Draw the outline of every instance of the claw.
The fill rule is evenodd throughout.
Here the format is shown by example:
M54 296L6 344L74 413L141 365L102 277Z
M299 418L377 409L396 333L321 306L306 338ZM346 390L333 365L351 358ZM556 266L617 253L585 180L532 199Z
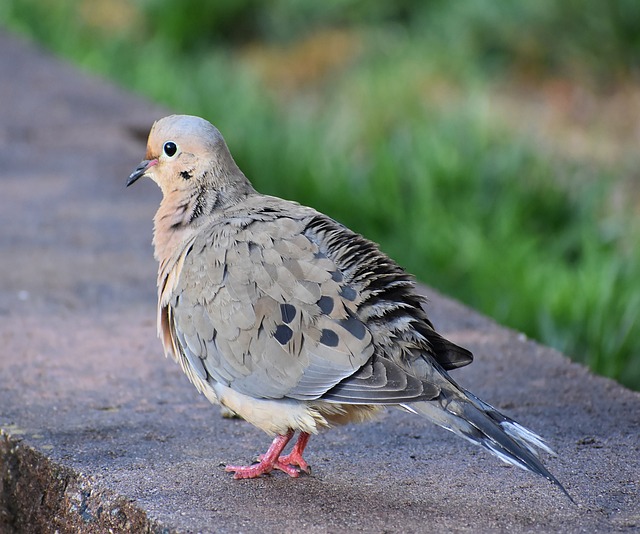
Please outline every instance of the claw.
M299 467L301 471L310 474L311 470L307 462L303 459L302 455L311 435L305 432L301 432L292 450L288 455L280 456L278 460L279 463L291 465Z

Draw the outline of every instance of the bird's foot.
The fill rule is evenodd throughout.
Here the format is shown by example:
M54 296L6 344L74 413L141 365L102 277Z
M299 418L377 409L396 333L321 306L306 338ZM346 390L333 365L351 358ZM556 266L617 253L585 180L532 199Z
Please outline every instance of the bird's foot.
M249 466L226 466L225 471L230 472L234 472L234 479L244 479L257 478L265 474L270 473L273 469L277 469L283 471L292 477L299 477L299 471L293 466L285 463L281 463L279 459L274 461L269 461L262 459L256 464Z
M293 452L292 453L285 455L279 457L274 467L280 470L287 472L290 476L297 477L301 471L307 474L311 473L310 465L298 454ZM290 472L292 468L296 473L295 475ZM260 456L257 460L261 460Z
M274 467L284 471L293 476L297 477L299 473L295 475L290 474L290 469L297 467L303 472L310 475L311 471L309 464L304 459L302 455L310 437L309 433L301 432L291 452L286 455L279 456ZM266 455L260 455L257 459L261 462Z
M265 454L258 457L258 463L250 466L226 466L225 471L230 472L234 472L234 479L243 479L256 478L269 473L275 469L281 470L291 477L298 477L301 471L310 474L310 468L306 461L303 459L302 454L308 442L310 435L304 432L301 432L295 445L290 453L286 455L281 455L281 453L293 436L295 431L291 430L286 434L277 436Z

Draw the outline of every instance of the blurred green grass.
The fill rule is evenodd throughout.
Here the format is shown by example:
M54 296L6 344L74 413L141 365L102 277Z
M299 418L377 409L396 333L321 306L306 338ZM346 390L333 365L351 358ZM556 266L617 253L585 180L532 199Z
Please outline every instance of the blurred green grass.
M394 4L344 0L321 3L296 0L197 2L98 0L6 0L0 8L0 20L81 65L181 112L206 116L222 130L240 166L259 190L312 205L380 243L383 249L421 279L504 323L559 349L598 372L640 390L640 256L637 208L640 195L613 202L638 160L632 147L619 162L564 156L562 148L551 152L496 112L495 92L511 85L523 88L557 76L602 94L619 84L637 83L640 46L640 4L636 1L538 2L458 2L405 0Z

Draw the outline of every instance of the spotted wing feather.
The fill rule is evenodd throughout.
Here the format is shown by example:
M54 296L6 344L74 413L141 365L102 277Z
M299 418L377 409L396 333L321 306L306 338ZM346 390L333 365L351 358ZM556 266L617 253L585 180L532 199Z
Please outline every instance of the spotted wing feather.
M413 281L371 243L350 232L334 221L311 210L300 208L298 216L287 202L282 210L271 207L213 224L207 232L201 232L184 259L181 276L170 303L175 344L198 378L222 383L241 393L258 398L287 398L361 404L389 404L433 398L439 394L439 388L411 370L411 360L420 350L433 351L429 341L432 329L421 307L422 300L413 294Z

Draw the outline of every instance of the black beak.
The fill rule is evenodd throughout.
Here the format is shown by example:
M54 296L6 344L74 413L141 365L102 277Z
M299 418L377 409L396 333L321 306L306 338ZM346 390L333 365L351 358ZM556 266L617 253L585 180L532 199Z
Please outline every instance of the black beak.
M149 168L157 164L157 160L143 160L134 171L128 178L126 185L127 187L131 185L144 175Z

